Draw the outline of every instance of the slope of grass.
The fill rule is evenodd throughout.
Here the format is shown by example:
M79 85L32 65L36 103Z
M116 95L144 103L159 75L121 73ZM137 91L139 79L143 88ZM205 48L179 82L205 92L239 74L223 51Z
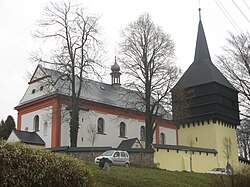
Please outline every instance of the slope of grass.
M88 169L91 170L93 174L96 181L96 186L107 187L112 187L116 186L123 187L121 186L132 187L155 187L153 186L161 187L168 186L175 187L173 186L188 187L192 187L196 186L203 187L214 186L216 180L218 176L211 175L207 174L194 173L186 172L170 171L153 168L135 167L128 167L128 168L116 166L112 166L110 171L101 171L97 165L88 164Z

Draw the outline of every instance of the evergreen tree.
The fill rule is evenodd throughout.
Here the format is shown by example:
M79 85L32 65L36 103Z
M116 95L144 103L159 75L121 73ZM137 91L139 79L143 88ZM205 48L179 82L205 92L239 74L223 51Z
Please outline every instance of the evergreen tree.
M0 139L3 139L4 133L4 128L5 124L4 126L4 120L2 119L0 123Z
M16 129L16 125L14 119L11 115L9 115L6 120L5 123L5 124L7 128L7 135L6 133L7 137L8 138L12 131L12 130Z
M15 130L15 122L12 116L10 114L5 121L5 123L2 119L1 123L0 130L0 139L2 139L7 140L11 133L14 128Z

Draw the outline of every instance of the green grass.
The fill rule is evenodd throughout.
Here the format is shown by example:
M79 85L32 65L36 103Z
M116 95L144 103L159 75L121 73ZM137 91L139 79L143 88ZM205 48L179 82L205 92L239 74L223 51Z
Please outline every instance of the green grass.
M218 176L206 174L185 172L171 171L163 170L155 168L135 167L131 166L127 168L126 167L112 166L110 171L104 171L100 170L98 166L91 164L87 164L88 169L92 172L96 181L96 186L105 187L124 187L122 186L131 187L162 187L166 186L175 187L203 187L214 186L216 180Z

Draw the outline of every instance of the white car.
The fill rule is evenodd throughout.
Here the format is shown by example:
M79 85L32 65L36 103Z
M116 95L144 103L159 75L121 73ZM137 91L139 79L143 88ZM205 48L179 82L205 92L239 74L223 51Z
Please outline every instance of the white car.
M128 167L130 163L129 159L129 155L127 151L115 150L107 150L109 151L105 151L102 155L95 158L95 163L98 164L99 164L99 163L102 158L106 158L110 160L112 165L120 165Z
M225 168L215 168L210 171L206 173L212 174L216 174L227 175L227 172Z

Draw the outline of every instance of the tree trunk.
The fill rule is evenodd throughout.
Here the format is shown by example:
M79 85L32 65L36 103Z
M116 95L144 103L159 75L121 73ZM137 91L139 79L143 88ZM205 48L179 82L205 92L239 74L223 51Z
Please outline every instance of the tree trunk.
M72 99L71 113L70 126L70 139L71 147L77 147L77 141L79 125L79 108L78 103L76 98Z
M146 126L146 137L145 148L148 149L149 149L153 141L153 134L152 130L153 132L152 123L152 116L150 115L151 114L146 112L145 118Z

